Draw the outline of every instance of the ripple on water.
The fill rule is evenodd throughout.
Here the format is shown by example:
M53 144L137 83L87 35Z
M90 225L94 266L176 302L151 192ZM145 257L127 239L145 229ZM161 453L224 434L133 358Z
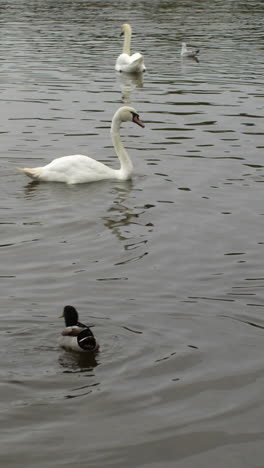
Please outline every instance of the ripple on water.
M1 253L1 367L1 459L3 466L54 467L54 459L63 467L78 465L128 467L202 467L207 466L260 467L263 462L263 278L262 127L263 68L260 50L262 2L176 2L142 2L110 3L72 2L68 1L24 3L15 0L2 5L1 16L2 45L5 51L1 61ZM123 103L134 104L147 126L140 134L136 126L124 126L121 135L136 168L133 180L126 183L111 182L69 187L59 184L32 184L15 170L16 166L40 166L61 155L79 153L88 154L116 168L117 163L109 136L112 114ZM65 352L56 343L63 324L57 317L66 303L75 304L84 323L92 323L101 349L96 355L86 356ZM129 16L133 27L132 50L144 52L147 70L142 79L114 74L114 60L121 50L120 23L127 20ZM180 44L183 39L200 48L199 63L180 59Z

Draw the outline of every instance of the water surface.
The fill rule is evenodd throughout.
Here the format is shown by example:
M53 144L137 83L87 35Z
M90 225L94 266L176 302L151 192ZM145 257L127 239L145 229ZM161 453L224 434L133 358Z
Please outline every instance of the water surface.
M0 69L1 129L0 175L2 191L1 204L1 362L0 413L2 430L0 458L4 467L50 468L59 467L194 468L210 467L259 468L263 462L263 291L264 283L263 260L263 117L263 4L259 1L153 1L101 2L64 0L40 2L11 0L0 6L1 65ZM34 184L15 168L40 166L59 156L78 153L88 154L113 167L119 166L108 134L113 113L123 103L135 106L146 125L144 130L131 124L122 128L122 138L134 163L135 175L129 183L107 182L68 187L62 184ZM57 338L64 324L57 318L66 303L76 305L85 323L92 323L101 347L97 356L80 356L65 352L58 347ZM120 25L129 21L133 28L132 50L144 53L147 71L142 78L115 75L114 62L121 50ZM180 59L181 40L200 48L199 62Z

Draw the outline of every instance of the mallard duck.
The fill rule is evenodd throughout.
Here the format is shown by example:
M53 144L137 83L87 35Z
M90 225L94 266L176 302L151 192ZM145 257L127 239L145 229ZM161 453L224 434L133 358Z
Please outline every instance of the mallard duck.
M147 69L144 64L144 57L138 51L132 55L130 53L130 47L132 31L131 26L125 22L122 27L121 35L124 35L123 53L118 56L115 66L115 70L120 72L137 73L143 72Z
M98 343L97 343L93 333L89 327L85 325L78 321L78 311L72 306L68 305L64 307L63 314L59 317L64 317L66 328L62 331L61 336L59 341L61 346L66 349L81 352L87 352L96 351L99 347Z
M187 46L185 42L182 42L181 55L183 57L197 57L195 56L199 53L199 49L195 49L188 47Z

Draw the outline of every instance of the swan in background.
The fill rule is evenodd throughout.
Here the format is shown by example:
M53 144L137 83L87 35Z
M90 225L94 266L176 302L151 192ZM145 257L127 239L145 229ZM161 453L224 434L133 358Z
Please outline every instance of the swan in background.
M135 73L143 72L147 69L144 64L144 58L141 54L137 52L130 56L130 50L131 38L132 30L130 25L126 23L122 25L122 30L121 35L124 35L124 39L123 52L116 60L115 69L120 72L124 72Z
M196 58L197 54L199 53L199 49L195 49L188 47L187 46L185 42L182 42L181 56L184 57L192 57Z
M78 321L78 311L72 306L68 305L64 307L63 314L59 317L64 317L66 327L64 329L61 334L62 335L60 338L59 343L63 348L74 351L82 352L86 352L97 351L99 347L98 343L97 343L93 333L89 327L83 324Z
M50 182L63 182L69 184L74 184L91 182L111 179L118 180L127 180L131 178L133 170L133 165L124 147L120 138L120 127L123 122L131 121L144 128L144 123L139 119L139 115L133 107L123 106L117 110L112 119L111 132L112 141L117 155L120 161L120 169L113 169L96 160L84 155L71 155L57 158L45 166L33 168L16 168L35 180Z

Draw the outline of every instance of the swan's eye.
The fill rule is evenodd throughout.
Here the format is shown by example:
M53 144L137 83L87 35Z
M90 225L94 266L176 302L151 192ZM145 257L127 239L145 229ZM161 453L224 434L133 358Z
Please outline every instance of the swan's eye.
M132 114L132 121L137 124L143 128L145 127L144 123L140 120L139 115L137 113L131 112Z

